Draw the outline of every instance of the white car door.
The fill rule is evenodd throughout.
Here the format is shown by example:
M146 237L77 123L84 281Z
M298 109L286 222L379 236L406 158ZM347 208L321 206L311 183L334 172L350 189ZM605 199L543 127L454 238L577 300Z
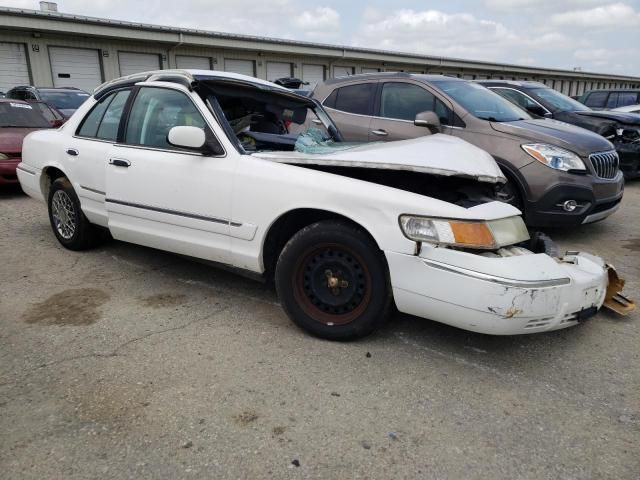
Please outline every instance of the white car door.
M71 170L75 190L80 198L84 213L92 223L107 226L107 213L105 207L105 171L113 144L117 141L118 129L124 107L131 92L128 88L109 94L98 101L81 122L75 136L71 138L64 146L67 162Z
M205 116L186 92L166 87L142 87L137 90L124 130L123 141L112 146L109 162L106 168L106 200L109 228L114 237L121 240L204 259L225 263L229 262L231 197L234 156L209 154L177 148L168 143L167 136L171 127L186 125L203 128L209 143L220 145L212 130L205 120Z

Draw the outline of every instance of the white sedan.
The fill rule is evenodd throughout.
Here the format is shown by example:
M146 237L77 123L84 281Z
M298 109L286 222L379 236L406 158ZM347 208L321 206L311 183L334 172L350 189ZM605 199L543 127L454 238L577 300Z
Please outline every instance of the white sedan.
M411 140L378 144L350 144L342 142L340 133L318 103L262 80L224 72L173 70L132 75L102 84L61 129L31 133L25 140L18 175L24 192L47 203L52 230L62 246L76 251L94 246L108 231L116 239L224 264L275 282L280 301L293 322L315 335L334 340L356 339L372 332L384 322L393 304L403 312L478 332L503 335L539 332L568 327L595 313L604 304L608 283L607 267L600 258L576 252L557 259L538 250L515 207L492 200L495 184L506 181L491 155L461 140L438 134ZM425 114L419 125L438 129L438 117Z

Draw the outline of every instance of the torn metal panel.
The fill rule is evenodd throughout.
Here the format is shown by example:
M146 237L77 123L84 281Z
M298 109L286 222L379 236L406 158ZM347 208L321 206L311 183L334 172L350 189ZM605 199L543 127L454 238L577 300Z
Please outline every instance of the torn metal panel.
M506 179L490 154L462 140L449 136L438 134L414 139L383 143L363 144L342 150L338 149L313 153L280 151L276 152L255 152L253 156L276 162L292 164L398 170L410 171L443 176L454 176L469 178L488 183L505 183Z
M625 280L619 277L615 268L611 265L607 265L608 281L608 285L603 306L612 311L625 316L636 310L636 303L621 293L625 284Z

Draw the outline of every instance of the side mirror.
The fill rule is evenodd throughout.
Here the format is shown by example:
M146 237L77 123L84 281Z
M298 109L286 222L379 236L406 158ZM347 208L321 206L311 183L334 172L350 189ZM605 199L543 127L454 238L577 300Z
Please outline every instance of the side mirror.
M547 112L544 108L538 105L531 105L526 108L528 112L536 116L543 117L544 117Z
M425 127L429 129L433 133L439 133L441 128L440 120L438 116L432 111L425 111L417 114L414 121L414 125L421 127Z
M191 126L177 126L170 129L167 137L168 143L174 146L179 147L197 150L202 149L205 144L206 139L204 130L203 129Z

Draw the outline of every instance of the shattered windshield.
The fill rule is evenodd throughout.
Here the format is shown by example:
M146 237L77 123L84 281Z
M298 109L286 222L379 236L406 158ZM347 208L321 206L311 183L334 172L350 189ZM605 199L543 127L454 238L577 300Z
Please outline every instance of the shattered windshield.
M235 144L240 144L246 153L265 151L298 151L315 154L315 149L335 148L335 143L342 143L340 134L330 118L323 109L312 100L276 91L229 84L209 84L207 88L207 101L218 116L223 116L227 124L225 130Z

